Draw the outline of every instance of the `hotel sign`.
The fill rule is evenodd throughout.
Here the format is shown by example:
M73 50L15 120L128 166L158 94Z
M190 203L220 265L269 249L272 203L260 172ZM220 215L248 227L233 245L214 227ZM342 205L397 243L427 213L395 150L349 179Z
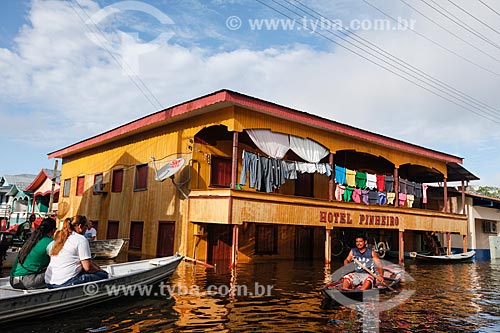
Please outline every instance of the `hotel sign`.
M344 224L364 226L368 226L371 225L376 226L395 227L399 226L400 220L398 216L383 214L378 215L371 213L368 214L355 212L353 213L349 213L330 211L320 211L320 222L325 223Z

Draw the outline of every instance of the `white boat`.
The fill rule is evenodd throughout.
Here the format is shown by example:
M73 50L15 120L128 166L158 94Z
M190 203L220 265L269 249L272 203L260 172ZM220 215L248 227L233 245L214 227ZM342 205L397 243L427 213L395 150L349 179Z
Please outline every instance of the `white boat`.
M449 263L458 262L462 262L472 260L476 252L474 251L468 251L468 252L446 255L427 255L419 254L415 252L410 252L410 257L420 260L431 262L437 262L442 263L446 262Z
M52 289L21 290L12 288L9 282L9 277L0 278L0 323L21 320L31 317L45 315L58 314L65 311L100 302L113 298L121 296L125 293L129 293L140 290L141 286L152 285L161 281L163 282L172 275L184 256L177 254L174 256L101 266L110 275L108 279L71 286Z
M117 257L122 251L128 251L129 238L119 238L117 239L111 239L101 240L89 241L90 248L93 258L100 259L113 259Z

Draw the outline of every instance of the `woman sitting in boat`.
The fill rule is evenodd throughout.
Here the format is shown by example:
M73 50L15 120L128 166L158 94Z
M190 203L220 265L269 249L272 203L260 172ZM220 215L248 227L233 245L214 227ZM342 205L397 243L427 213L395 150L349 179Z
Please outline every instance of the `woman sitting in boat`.
M48 265L50 260L48 246L53 240L52 238L56 230L56 221L51 218L45 218L40 225L31 235L22 247L15 261L10 274L10 283L13 288L20 289L29 289L46 288L45 279L45 270Z
M374 281L374 268L376 267L379 274L376 278L380 283L384 283L383 270L378 254L370 248L367 248L367 238L363 235L358 235L355 240L356 248L351 249L347 257L344 261L344 265L347 265L355 259L365 266L365 268L358 266L357 264L354 272L346 275L343 278L343 282L342 289L352 289L359 287L358 289L363 290L370 289ZM370 270L373 274L367 273L366 269Z
M45 276L45 281L48 288L55 288L74 285L108 278L108 273L102 269L92 261L90 248L87 239L83 236L87 228L87 220L85 216L78 215L71 219L65 219L63 227L54 243L50 253L51 258Z

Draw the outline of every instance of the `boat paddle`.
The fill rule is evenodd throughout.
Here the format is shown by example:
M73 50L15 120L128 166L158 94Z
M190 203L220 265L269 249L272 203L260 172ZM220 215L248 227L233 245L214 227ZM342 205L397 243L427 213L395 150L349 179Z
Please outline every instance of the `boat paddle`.
M374 277L377 282L377 276L362 263L358 260L355 258L353 258L353 260L357 265L361 267L368 273L373 277ZM394 292L396 292L396 290L390 286L384 281L383 279L382 284L390 290Z
M215 268L215 266L211 265L200 260L199 260L185 256L184 255L184 259L188 261L194 262L195 264L199 264L205 267L210 268Z

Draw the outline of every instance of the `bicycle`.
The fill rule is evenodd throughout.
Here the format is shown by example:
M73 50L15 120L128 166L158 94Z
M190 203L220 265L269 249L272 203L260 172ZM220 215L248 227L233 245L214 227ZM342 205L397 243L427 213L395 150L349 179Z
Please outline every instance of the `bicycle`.
M386 241L381 241L377 242L375 238L373 238L374 242L373 246L373 250L378 254L379 258L383 259L387 253L390 249L389 243Z
M331 254L336 257L341 255L341 254L345 252L349 252L353 247L354 246L349 246L348 242L346 240L346 236L344 231L342 231L342 234L340 238L336 237L332 238L331 245Z

